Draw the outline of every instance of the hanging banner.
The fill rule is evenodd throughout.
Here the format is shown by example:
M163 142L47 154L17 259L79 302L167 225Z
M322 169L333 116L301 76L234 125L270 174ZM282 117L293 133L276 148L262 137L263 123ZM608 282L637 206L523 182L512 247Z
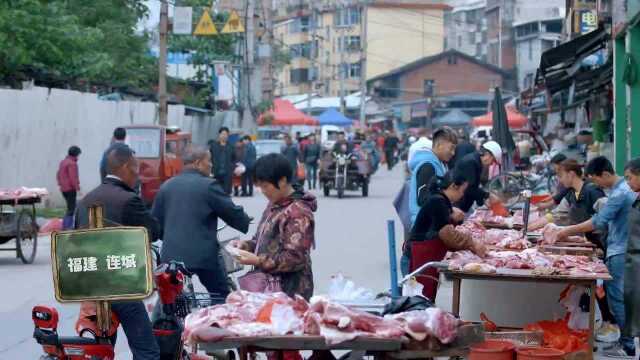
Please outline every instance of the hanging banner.
M173 33L176 34L190 35L192 33L193 29L192 7L174 7L173 28Z

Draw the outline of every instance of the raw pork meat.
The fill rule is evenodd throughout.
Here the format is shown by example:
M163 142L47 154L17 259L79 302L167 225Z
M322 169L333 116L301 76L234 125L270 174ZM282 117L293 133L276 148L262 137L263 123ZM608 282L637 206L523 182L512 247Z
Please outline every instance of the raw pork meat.
M187 316L185 320L185 338L191 341L201 333L209 334L209 331L196 332L197 329L213 327L222 328L235 335L248 336L283 335L287 333L302 333L302 319L308 308L307 302L297 295L294 300L283 293L266 294L237 291L228 296L225 304L216 305L201 309Z
M361 311L353 310L322 297L313 297L311 306L304 319L304 324L303 328L307 331L324 336L328 344L334 344L349 340L359 336L367 336L385 338L397 338L404 335L404 330L399 322L384 318ZM335 330L347 334L337 334Z
M414 311L410 311L398 314L388 315L384 318L400 322L404 328L404 331L414 339L419 341L423 341L429 336L435 337L444 344L451 343L456 337L458 328L461 324L461 321L457 319L452 315L438 308L432 307L424 310Z

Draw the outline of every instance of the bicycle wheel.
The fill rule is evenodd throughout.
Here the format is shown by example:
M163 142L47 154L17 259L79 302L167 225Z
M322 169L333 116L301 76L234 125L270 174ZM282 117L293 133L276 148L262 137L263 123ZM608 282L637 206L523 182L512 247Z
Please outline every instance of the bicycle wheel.
M516 204L520 199L520 194L526 187L526 179L515 176L511 174L504 173L499 175L488 183L487 187L489 191L497 195L504 200L505 206L510 207Z

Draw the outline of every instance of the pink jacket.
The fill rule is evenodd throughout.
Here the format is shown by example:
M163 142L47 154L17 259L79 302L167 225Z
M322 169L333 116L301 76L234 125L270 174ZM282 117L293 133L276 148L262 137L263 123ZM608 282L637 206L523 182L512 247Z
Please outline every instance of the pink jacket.
M79 191L80 189L79 175L78 174L77 157L68 156L60 162L59 168L57 174L57 181L61 191L62 192Z

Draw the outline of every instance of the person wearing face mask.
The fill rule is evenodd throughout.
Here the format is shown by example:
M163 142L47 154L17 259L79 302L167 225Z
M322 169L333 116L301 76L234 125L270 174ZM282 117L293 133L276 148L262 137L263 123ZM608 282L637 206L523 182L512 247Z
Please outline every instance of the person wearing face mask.
M475 202L478 206L487 205L489 206L494 203L499 201L498 197L481 188L481 179L483 170L496 163L500 164L502 157L502 150L500 145L494 141L488 141L482 145L481 150L465 155L456 165L456 172L464 175L469 184L463 198L456 204L464 213L469 212Z
M90 192L79 202L76 214L76 228L83 228L89 225L89 208L97 204L102 204L105 226L140 226L146 228L151 242L159 239L161 231L159 223L149 212L142 200L133 189L138 181L138 163L133 151L125 144L119 143L114 145L107 155L107 174L101 185ZM160 351L153 334L151 325L144 302L139 301L115 301L111 303L111 309L118 318L123 328L134 360L155 360L160 359Z
M163 228L161 258L163 262L176 261L184 263L187 269L196 274L209 293L215 293L225 297L229 292L226 273L223 264L219 261L220 253L217 237L218 218L222 220L231 227L244 233L248 231L250 219L241 206L237 206L225 192L218 182L211 178L211 155L205 148L192 147L183 155L184 167L181 173L164 183L157 194L153 206L152 213L159 221Z
M469 250L483 257L486 250L483 243L476 241L469 235L456 230L452 222L453 204L463 197L468 186L468 182L463 174L450 171L442 177L435 177L429 187L430 195L420 210L412 229L410 237L411 253L410 270L414 271L426 262L442 260L448 251ZM423 291L424 295L431 299L435 299L437 282L428 279L420 281L425 287ZM429 269L426 274L436 277L438 273L433 269Z

